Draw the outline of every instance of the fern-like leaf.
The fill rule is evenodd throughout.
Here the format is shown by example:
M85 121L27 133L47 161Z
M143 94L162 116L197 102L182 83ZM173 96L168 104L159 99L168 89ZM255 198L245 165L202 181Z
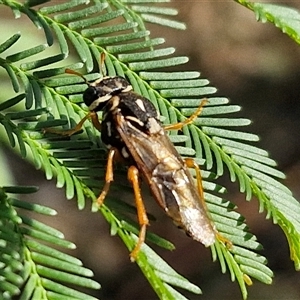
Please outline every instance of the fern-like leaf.
M250 9L254 12L257 20L263 22L263 23L268 22L274 23L276 27L281 28L282 32L288 35L295 41L299 44L300 42L300 28L299 24L300 18L300 11L294 8L281 5L274 4L268 3L256 3L252 1L238 0L234 0Z
M52 247L61 247L71 249L75 248L74 244L65 240L63 234L55 229L41 222L26 216L25 211L32 211L36 214L41 214L51 216L55 215L56 211L47 207L18 200L10 195L12 193L31 193L37 190L33 187L2 187L0 190L0 238L1 242L0 249L0 271L2 279L0 285L0 290L4 299L12 299L13 296L18 296L18 299L61 299L65 297L69 299L97 299L66 285L79 286L95 289L99 289L101 285L89 278L94 275L91 270L83 267L81 261Z

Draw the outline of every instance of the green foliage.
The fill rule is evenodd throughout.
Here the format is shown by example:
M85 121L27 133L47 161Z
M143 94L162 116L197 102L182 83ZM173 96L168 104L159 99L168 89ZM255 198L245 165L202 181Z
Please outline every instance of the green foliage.
M1 280L0 285L1 299L10 299L15 295L20 295L20 299L63 299L67 296L71 299L97 299L72 288L65 286L65 284L75 285L95 289L99 289L100 285L88 277L94 276L92 271L83 267L81 261L54 248L63 248L74 249L76 245L65 240L62 233L47 225L25 215L24 211L33 211L37 214L52 216L57 212L47 207L18 200L10 195L11 193L26 194L37 191L35 187L2 187L0 190L0 255L1 276L6 280Z
M276 27L281 28L282 32L288 35L295 41L299 44L300 42L300 27L299 23L300 17L300 12L296 9L290 7L268 3L255 3L251 1L239 0L234 0L236 1L252 10L255 14L257 20L263 22L263 23L268 22L274 23Z
M167 70L187 62L189 58L174 56L174 47L163 48L164 38L152 38L145 25L149 22L184 30L184 24L173 20L176 10L160 6L166 1L96 1L87 5L85 0L74 0L36 8L32 7L46 1L28 1L24 4L5 1L0 2L11 8L16 17L25 13L38 28L43 29L47 44L33 45L24 51L12 52L19 42L20 34L15 34L0 45L0 65L4 68L16 95L9 99L0 99L0 122L4 126L10 145L17 148L22 157L32 160L37 169L43 169L48 180L56 177L58 188L65 187L67 200L76 197L79 209L84 209L87 199L95 200L104 181L103 177L106 161L106 152L99 140L99 134L90 123L86 122L83 133L67 138L43 132L43 128L59 126L70 128L85 116L87 108L82 103L82 94L87 86L80 77L65 74L66 67L77 70L84 66L88 74L84 77L90 82L102 76L97 72L100 54L104 52L106 56L104 72L110 76L121 75L128 79L136 92L148 98L160 112L165 124L180 122L190 115L199 105L202 97L207 97L209 101L200 117L191 125L183 127L183 132L171 132L169 136L182 156L193 156L207 171L202 171L205 197L210 215L220 233L232 242L232 247L227 247L218 240L211 248L213 260L219 260L223 274L228 269L232 280L238 280L243 298L247 297L246 284L251 283L250 276L266 284L271 284L273 273L266 265L266 259L256 252L262 248L254 235L249 232L244 219L235 209L231 202L223 198L224 188L215 183L215 179L228 170L232 182L237 181L247 201L256 196L260 205L260 212L265 211L270 218L282 228L287 236L295 266L299 270L300 248L300 206L288 189L276 180L284 178L283 174L275 169L276 163L268 157L267 152L253 145L258 139L257 135L239 130L250 123L249 119L238 118L232 115L240 110L239 106L229 104L228 98L214 97L216 89L196 71L174 72ZM44 245L43 241L71 248L73 244L63 240L61 233L38 222L19 215L18 207L40 213L53 214L52 210L9 198L7 187L1 191L1 204L4 208L0 210L1 238L6 246L0 245L1 260L0 269L5 280L0 289L7 292L7 296L21 294L22 299L82 299L82 294L65 286L65 282L92 288L99 288L95 282L85 278L93 274L81 266L79 261ZM137 259L137 263L160 299L186 299L172 287L179 287L198 294L202 291L176 272L145 244ZM119 200L109 196L100 211L111 227L111 233L120 237L128 249L133 250L139 227L125 214L135 209ZM149 232L146 240L168 249L175 248L171 243ZM47 46L59 44L59 54L45 55ZM70 63L68 59L70 50L76 50L80 63ZM113 183L120 189L130 191L130 186L122 181ZM115 173L125 175L122 168ZM64 296L53 295L60 290ZM13 189L21 193L27 189ZM7 49L13 53L5 56ZM93 299L85 295L83 299Z

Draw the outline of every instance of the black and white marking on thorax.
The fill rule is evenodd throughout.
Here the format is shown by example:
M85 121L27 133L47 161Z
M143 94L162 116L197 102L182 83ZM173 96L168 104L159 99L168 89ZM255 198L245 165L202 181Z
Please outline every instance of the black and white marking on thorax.
M125 144L122 140L118 131L117 119L117 115L124 119L130 127L131 127L147 134L161 134L163 131L159 120L159 116L153 105L146 98L146 100L141 96L133 92L122 92L112 97L103 108L103 118L102 123L101 138L104 144L105 144L109 147L115 147L120 150L121 155L126 159L130 156L127 148Z
M130 156L129 152L125 144L122 140L118 131L117 115L121 116L127 122L129 126L147 134L164 134L159 119L159 115L152 103L147 99L140 95L132 91L132 87L126 79L117 75L116 77L105 77L92 83L84 93L83 98L90 111L103 111L103 116L101 124L101 138L104 144L109 148L113 147L117 148L122 156L126 159Z

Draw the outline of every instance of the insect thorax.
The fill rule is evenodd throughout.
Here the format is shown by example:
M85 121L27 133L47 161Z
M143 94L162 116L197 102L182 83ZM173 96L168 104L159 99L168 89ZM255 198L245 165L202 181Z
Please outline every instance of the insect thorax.
M116 119L117 115L121 116L123 122L126 122L126 126L130 126L136 129L140 133L145 135L145 138L153 133L157 133L162 129L158 114L152 103L147 99L133 92L121 92L111 98L103 108L103 114L101 134L101 138L104 144L106 144L108 148L113 147L117 148L121 154L125 159L129 159L130 155L125 143L121 138L118 130L118 126Z
M103 116L101 124L101 138L104 144L109 148L114 147L118 149L122 156L127 160L130 156L128 149L125 142L121 138L119 131L120 124L118 124L116 116L118 115L122 120L122 124L135 129L136 134L144 134L146 138L153 134L159 133L163 130L160 123L158 113L152 103L146 98L132 91L132 87L126 79L120 76L114 77L104 77L91 83L83 95L83 99L90 111L103 111Z

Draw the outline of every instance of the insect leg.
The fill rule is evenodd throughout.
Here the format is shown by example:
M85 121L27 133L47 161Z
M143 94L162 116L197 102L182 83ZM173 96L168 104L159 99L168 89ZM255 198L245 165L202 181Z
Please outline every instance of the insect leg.
M209 215L208 211L204 197L203 187L202 182L202 178L199 165L191 158L184 158L186 165L188 168L192 168L195 170L196 174L197 186L201 202L202 205L206 211L208 215ZM223 236L216 230L218 229L214 229L215 231L215 235L219 242L221 242L225 244L229 248L233 247L232 246L232 242L228 239Z
M100 132L101 132L101 123L99 121L98 116L96 112L90 112L90 114L89 112L90 116L93 126Z
M111 148L109 151L107 161L106 171L105 178L105 183L101 193L97 199L97 203L100 207L102 205L107 194L109 190L110 186L110 184L113 180L113 165L114 157L118 151L116 148Z
M202 204L206 209L206 204L204 200L204 195L202 182L202 178L199 165L196 163L195 163L194 159L190 158L184 158L185 162L188 168L192 168L195 170L196 174L197 186L199 195L202 202Z
M139 252L141 247L145 240L146 232L146 227L149 223L142 197L140 190L139 183L139 173L138 169L134 166L130 166L128 170L128 179L131 183L133 187L136 205L138 217L138 221L140 226L140 229L138 241L135 247L131 253L130 252L130 257L131 261L135 261L136 258Z
M203 107L208 101L207 99L203 99L200 104L196 111L188 118L182 122L176 123L177 124L172 124L164 126L164 129L167 130L181 130L183 126L190 124L200 115L203 109Z
M84 123L87 119L91 119L94 126L100 131L101 125L98 119L96 112L90 111L74 128L67 130L59 130L51 128L46 128L45 127L44 132L54 133L60 135L66 136L70 136L79 131L80 131Z

